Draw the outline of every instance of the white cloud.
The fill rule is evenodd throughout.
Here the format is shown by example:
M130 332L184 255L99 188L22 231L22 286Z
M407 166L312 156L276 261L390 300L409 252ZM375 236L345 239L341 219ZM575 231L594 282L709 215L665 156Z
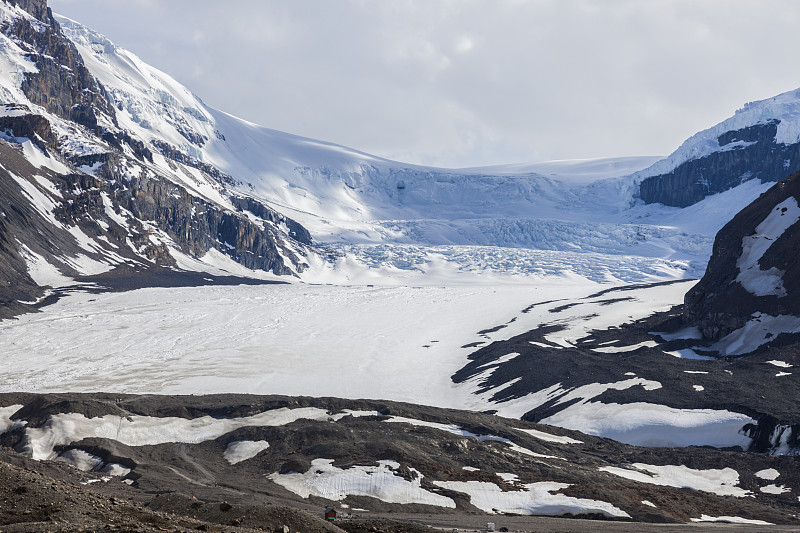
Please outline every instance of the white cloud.
M800 76L785 63L786 52L800 47L800 2L776 0L766 3L741 0L609 0L602 2L583 0L428 0L424 1L328 0L240 0L232 4L208 0L49 0L54 10L89 25L189 86L209 104L266 126L349 145L363 150L415 162L453 166L596 156L666 154L678 146L686 137L729 116L746 101L768 97L800 86Z

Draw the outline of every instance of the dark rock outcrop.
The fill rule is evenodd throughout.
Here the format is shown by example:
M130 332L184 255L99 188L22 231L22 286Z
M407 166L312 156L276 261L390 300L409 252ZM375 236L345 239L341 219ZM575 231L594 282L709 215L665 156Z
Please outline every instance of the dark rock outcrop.
M8 0L12 5L17 5L22 9L29 13L40 21L47 21L50 17L49 9L47 5L47 0Z
M745 325L757 312L773 316L784 315L800 316L800 264L797 254L800 249L800 223L790 227L784 232L768 247L758 263L759 269L765 273L773 268L782 273L783 295L772 294L759 296L749 291L737 279L741 271L737 263L743 254L743 238L757 234L756 229L778 205L790 198L800 201L800 173L796 173L778 183L734 217L717 235L706 273L699 283L688 292L685 298L684 315L687 323L698 326L705 339L718 339Z
M150 142L161 155L171 160L199 170L211 176L218 182L236 186L236 182L231 176L220 171L215 167L190 156L164 141L156 140Z
M43 151L47 153L49 149L57 149L57 139L52 130L50 122L45 118L39 115L31 114L26 114L21 116L8 116L0 117L0 131L12 136L20 138L28 138Z
M639 196L647 203L660 203L671 206L685 207L698 202L707 196L725 191L751 179L759 179L763 182L776 181L800 169L800 144L782 144L775 141L779 120L773 120L766 123L724 133L717 138L720 149L702 158L686 161L669 173L646 178L640 184Z
M25 18L18 18L0 28L3 33L11 38L27 52L29 59L36 64L37 72L26 73L21 87L26 97L32 102L43 107L53 114L89 128L93 130L97 130L97 113L104 113L111 121L115 121L115 114L105 95L105 91L97 80L91 76L73 43L64 37L57 22L53 19L44 1L38 0L23 0L19 5L45 23L37 27Z

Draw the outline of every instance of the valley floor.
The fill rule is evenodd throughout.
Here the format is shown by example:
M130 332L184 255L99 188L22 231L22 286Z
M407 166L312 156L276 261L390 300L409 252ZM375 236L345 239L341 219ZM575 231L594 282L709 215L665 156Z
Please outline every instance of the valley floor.
M477 346L524 333L554 318L547 310L535 308L535 304L568 298L579 299L609 286L571 277L528 278L518 285L473 286L342 286L305 284L141 289L129 292L96 294L73 293L43 310L0 323L0 352L4 367L0 392L82 392L101 391L128 393L199 394L232 392L384 399L448 407L485 409L487 404L474 394L474 384L455 385L451 380ZM639 302L613 308L605 304L603 317L585 321L584 328L610 326L644 317L679 303L691 283L680 283L650 292Z

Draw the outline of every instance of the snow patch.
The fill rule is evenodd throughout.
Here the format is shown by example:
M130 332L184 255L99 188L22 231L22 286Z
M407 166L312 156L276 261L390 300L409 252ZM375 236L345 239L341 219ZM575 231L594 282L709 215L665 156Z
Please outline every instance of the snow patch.
M103 472L115 477L123 477L127 475L131 472L131 469L117 463L108 463L100 470Z
M752 494L738 486L740 476L736 470L729 468L719 469L697 470L681 465L673 465L659 466L640 463L634 463L630 469L608 466L599 468L599 470L621 477L635 481L654 485L694 489L719 495L741 497L749 496Z
M702 334L697 326L691 326L672 333L662 332L652 332L649 334L659 336L666 341L689 339L694 340L702 339Z
M754 519L749 519L733 516L720 516L716 517L702 514L700 518L691 518L691 522L719 522L737 524L762 525L775 525L772 523Z
M55 457L54 448L87 438L105 438L117 441L129 446L141 446L177 442L194 444L215 439L240 427L255 426L282 426L301 419L316 420L328 420L327 411L316 408L299 408L295 409L281 408L242 418L221 419L208 416L192 419L174 417L124 416L109 415L89 419L77 413L54 414L43 427L37 428L26 428L23 449L34 460L51 459Z
M788 362L777 360L769 360L771 361L766 361L766 363L782 368L791 368L793 365L786 363Z
M335 467L331 459L316 459L311 462L311 468L305 473L270 474L267 478L303 498L314 496L336 501L340 501L349 496L366 496L375 498L387 503L406 504L421 504L455 509L456 505L452 499L433 493L421 488L422 474L412 468L408 469L416 476L410 482L396 473L400 466L398 462L387 460L378 461L378 466L355 466L345 469Z
M633 345L623 346L611 346L594 348L593 351L601 353L622 353L634 351L644 347L650 348L658 346L658 343L650 340Z
M67 166L44 152L41 149L28 139L20 139L24 155L28 162L38 168L44 167L63 175L72 172Z
M10 418L24 406L22 405L12 405L5 407L0 407L0 434L22 427L24 427L27 423L26 421L14 420Z
M754 474L757 477L761 479L773 481L777 479L780 475L779 471L773 468L770 468L759 471Z
M103 460L99 457L78 449L72 449L61 453L55 460L60 462L64 462L75 468L84 471L92 471L99 470L103 465Z
M630 517L626 512L606 502L572 497L561 494L554 494L554 492L568 488L570 484L551 482L540 482L521 485L520 490L504 491L495 483L475 481L433 481L437 486L466 494L470 497L470 503L489 514L508 513L524 515L552 515L597 513L610 517Z
M775 241L790 227L800 220L800 207L794 198L790 197L776 206L764 220L756 227L755 234L742 238L742 254L736 263L740 273L736 279L747 291L758 296L773 296L784 297L787 293L783 285L783 278L784 272L774 267L767 270L762 270L759 261Z
M565 436L559 436L533 429L528 429L516 428L517 430L528 434L538 439L548 442L564 444L583 444L583 441L578 440Z
M710 348L724 355L742 355L753 352L761 346L774 340L780 334L791 334L800 332L800 317L785 315L771 316L759 312L752 315L751 319L741 328L729 333Z
M692 349L687 348L674 351L665 351L664 353L671 356L684 359L697 360L714 360L714 357L701 355L697 353Z
M261 452L269 448L269 442L262 440L260 441L236 441L229 443L223 454L224 459L232 465L253 458Z
M19 250L20 255L25 259L29 275L37 285L41 286L60 287L69 285L73 283L72 279L62 274L56 267L51 264L42 256L34 252L24 244L21 244Z
M772 484L761 487L759 490L764 493L777 495L785 493L791 492L791 488L786 487Z
M465 430L460 427L455 425L432 422L395 416L385 420L385 422L406 423L416 426L423 427L428 427L436 429L461 436L475 438L481 442L500 442L508 445L511 450L534 457L542 458L561 459L555 456L540 454L518 445L509 439L494 435L479 435Z

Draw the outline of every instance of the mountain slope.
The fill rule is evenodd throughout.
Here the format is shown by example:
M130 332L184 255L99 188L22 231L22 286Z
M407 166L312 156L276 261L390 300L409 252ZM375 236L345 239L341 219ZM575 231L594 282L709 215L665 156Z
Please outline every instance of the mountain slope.
M718 348L723 353L747 353L768 342L777 344L781 335L789 337L800 330L800 263L797 259L797 252L800 248L800 208L797 203L800 196L800 172L782 180L732 219L718 234L714 246L714 251L705 276L686 296L686 321L699 328L705 339L720 341Z

